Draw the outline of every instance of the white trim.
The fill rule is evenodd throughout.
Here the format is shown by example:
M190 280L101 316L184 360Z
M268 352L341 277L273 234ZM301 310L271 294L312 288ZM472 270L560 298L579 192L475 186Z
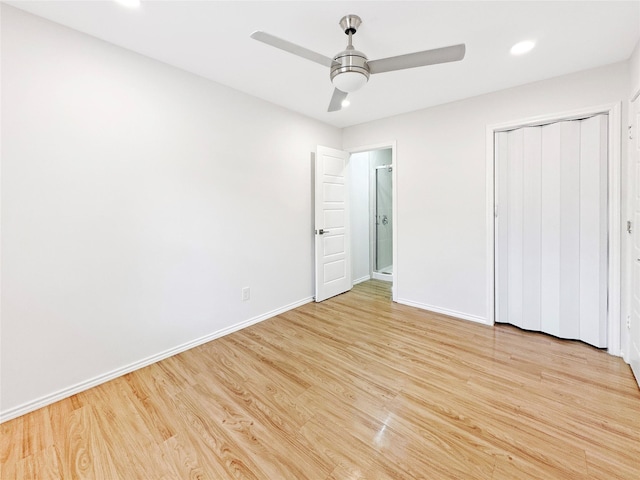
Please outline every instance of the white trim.
M632 361L630 365L631 365L631 369L634 376L638 385L640 385L640 362L638 362ZM633 346L630 348L634 348Z
M495 186L494 182L495 172L495 133L497 130L495 126L487 126L486 135L486 243L487 272L486 281L487 308L486 319L488 325L495 325L495 241L494 237L495 233Z
M94 387L172 356L263 321L313 301L313 297L309 297L271 311L217 331L130 364L95 377L28 402L0 413L0 423L13 419L58 401Z
M493 324L495 320L495 225L494 210L495 206L494 195L495 188L494 181L495 174L494 161L494 133L513 129L587 117L602 114L608 114L608 167L609 187L608 191L609 219L608 233L609 237L608 262L609 266L608 291L609 305L607 319L608 325L607 340L609 353L618 356L622 355L620 334L622 320L620 313L621 298L620 275L621 270L620 257L621 248L620 239L621 194L620 185L621 148L620 141L621 104L615 103L527 118L499 124L488 125L486 129L486 180L487 270L486 274L487 288L487 324Z
M470 321L491 326L492 324L488 322L486 318L479 316L448 309L420 303L404 299L398 299L397 303L418 308L424 310L444 315L458 319Z
M369 187L369 212L368 210L369 218L369 272L372 279L375 270L376 258L376 212L376 200L377 202L376 193L376 171L372 168L373 162L371 154L373 152L366 152L367 154Z
M397 167L398 169L396 152L398 143L394 140L392 141L369 145L348 148L344 149L351 154L356 153L367 152L391 148L392 154L392 217L392 260L393 264L392 287L392 301L398 302L397 297L399 278L397 271L398 259L398 217L397 212L398 208Z
M361 283L362 283L371 279L371 277L370 275L366 275L364 276L359 278L353 281L353 285L355 285Z
M352 153L359 153L368 152L387 149L392 147L395 148L396 141L385 142L357 147L350 148L346 148L345 151Z
M560 121L564 121L585 118L599 114L613 114L616 109L620 113L620 102L607 104L561 112L536 116L487 126L487 131L505 131L530 126L539 126Z
M377 272L373 272L372 274L372 278L378 280L389 282L393 282L393 275L391 274Z
M1 172L3 171L2 164L2 159L0 154L0 245L1 247L2 229L1 227L2 223L2 213L3 209L1 208L3 195L2 194L2 183L1 179L2 175ZM2 292L2 248L0 248L0 293ZM1 302L2 295L0 294L0 335L1 337L2 323L2 313ZM1 131L2 120L1 122L2 115L0 115L0 132ZM2 89L0 81L0 99L2 98L1 93ZM2 362L0 359L0 373L2 370ZM0 52L1 50L1 45L2 41L0 36ZM1 77L1 72L2 68L0 63L0 79ZM0 424L2 418L0 413ZM2 10L0 8L0 13ZM0 15L1 18L1 12Z
M393 141L391 146L392 150L392 212L393 216L392 223L392 261L393 265L392 284L392 300L397 302L399 280L396 273L398 270L398 192L397 169L397 148L396 141Z
M607 317L608 325L608 352L613 355L622 356L621 339L621 329L623 320L621 316L621 195L621 107L620 103L615 103L608 109L608 152L609 160L608 165L609 199L609 232L608 271L609 275L608 306L608 313Z

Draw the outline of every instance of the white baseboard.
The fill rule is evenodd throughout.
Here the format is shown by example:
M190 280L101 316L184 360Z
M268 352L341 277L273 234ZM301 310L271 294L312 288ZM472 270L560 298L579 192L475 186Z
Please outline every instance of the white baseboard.
M377 272L373 272L373 279L390 282L393 282L393 275L391 274L381 273Z
M122 367L44 396L5 411L0 411L0 423L13 419L28 413L104 383L182 352L255 324L296 308L313 301L313 297L309 297L302 300L295 302L212 333Z
M492 325L488 322L485 317L478 316L456 311L434 306L420 303L404 299L398 299L396 302L402 304L445 315L456 318L486 325Z
M636 382L640 389L640 362L636 361L633 361L630 363L632 371L636 380Z
M354 280L352 284L354 285L367 281L371 279L371 275L367 275Z
M630 338L630 345L629 350L630 348L629 358L626 363L629 363L637 383L640 388L640 350L634 343Z

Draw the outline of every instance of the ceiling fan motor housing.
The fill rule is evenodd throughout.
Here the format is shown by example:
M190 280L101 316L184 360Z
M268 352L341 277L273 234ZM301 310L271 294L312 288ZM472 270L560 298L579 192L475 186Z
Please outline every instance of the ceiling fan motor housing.
M337 54L334 58L335 62L330 71L330 78L335 87L344 92L350 93L357 90L366 84L370 75L367 63L367 57L361 52L354 49L347 49Z

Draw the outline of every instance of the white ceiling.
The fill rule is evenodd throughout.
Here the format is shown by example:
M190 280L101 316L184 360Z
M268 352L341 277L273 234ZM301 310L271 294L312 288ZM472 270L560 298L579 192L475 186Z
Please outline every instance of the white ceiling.
M159 60L338 127L347 126L628 59L640 35L640 1L499 1L339 1L256 2L238 1L143 1L140 9L129 9L111 1L10 1L6 3L123 47ZM374 75L363 89L350 95L351 107L331 114L326 111L333 90L327 68L260 43L248 37L255 30L263 30L329 56L343 50L347 40L337 23L342 16L351 13L359 15L364 22L354 37L354 45L372 60L384 57L466 42L466 58L459 62ZM520 57L510 56L509 48L522 39L536 39L537 47L530 53Z

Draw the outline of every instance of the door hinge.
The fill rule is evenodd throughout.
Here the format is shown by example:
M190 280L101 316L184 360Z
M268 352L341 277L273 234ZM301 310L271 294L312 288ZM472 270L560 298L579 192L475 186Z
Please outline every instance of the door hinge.
M498 207L497 203L494 207L494 217L497 218L498 216Z
M626 230L628 234L631 234L632 232L632 222L628 220L626 223Z
M633 138L633 125L629 125L628 128L628 137L631 141Z

